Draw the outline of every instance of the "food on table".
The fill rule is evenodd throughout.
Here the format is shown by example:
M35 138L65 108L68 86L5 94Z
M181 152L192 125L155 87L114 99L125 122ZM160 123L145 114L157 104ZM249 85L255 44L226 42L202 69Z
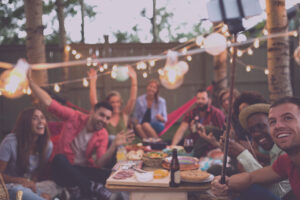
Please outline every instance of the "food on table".
M154 171L154 179L160 179L168 176L169 174L168 170L162 169L158 169Z
M137 143L139 144L135 144L127 145L126 148L127 152L131 151L131 150L135 151L139 150L148 151L152 149L146 147L141 144L143 143Z
M117 172L113 175L113 177L111 178L115 179L120 180L129 178L133 176L134 175L134 171L132 170L122 170Z
M211 151L207 153L207 156L214 159L223 159L224 154L221 149L213 149L215 150L211 150Z
M137 180L137 181L142 182L148 182L152 180L153 180L153 172L145 172L143 173L135 172L135 176Z
M195 182L200 182L206 180L208 177L209 179L210 174L204 171L200 170L187 170L185 171L181 171L181 173L180 173L182 181Z
M127 153L127 159L130 160L141 160L143 156L144 152L144 151L140 149L136 151L132 150Z
M145 154L144 153L143 159L142 157L144 165L148 166L149 167L161 167L161 162L162 164L163 160L167 155L166 153L162 152L149 152Z
M198 159L194 157L184 156L178 156L178 158L180 166L180 170L187 170L198 169L199 167L199 161ZM167 169L170 169L171 157L168 157L163 160L162 166Z

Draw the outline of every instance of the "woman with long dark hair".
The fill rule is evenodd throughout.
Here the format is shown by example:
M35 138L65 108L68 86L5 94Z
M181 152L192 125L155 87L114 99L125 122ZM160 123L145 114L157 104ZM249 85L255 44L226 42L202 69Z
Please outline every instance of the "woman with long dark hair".
M36 187L36 182L41 180L43 174L49 158L52 152L53 146L52 142L50 140L49 132L47 126L47 122L45 116L42 111L36 108L29 108L21 112L18 117L12 133L9 134L5 137L0 145L0 171L3 175L11 200L15 200L17 191L23 191L23 200L35 200L50 199L49 194L44 193Z
M146 89L146 94L139 96L136 103L136 108L134 116L138 123L135 128L140 137L145 138L154 137L158 137L158 135L164 128L165 123L167 120L167 110L166 103L165 99L158 95L159 91L159 87L160 85L158 80L153 79L148 82Z

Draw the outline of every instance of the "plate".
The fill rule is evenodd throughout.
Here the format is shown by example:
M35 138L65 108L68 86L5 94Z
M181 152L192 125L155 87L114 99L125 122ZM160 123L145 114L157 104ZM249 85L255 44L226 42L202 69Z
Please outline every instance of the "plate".
M189 170L198 169L199 167L199 161L198 159L194 157L184 156L178 156L178 158L180 166L180 170ZM165 158L162 164L162 166L165 168L169 170L172 157L168 157L166 158Z
M195 158L197 157L183 156L178 156L179 164L182 165L190 165L195 164L199 162L199 159ZM171 161L172 157L168 157L164 159L165 162L169 164L171 163Z
M210 182L214 179L214 175L210 174L210 175L207 179L200 181L191 180L187 180L181 179L181 181L191 183L206 183Z

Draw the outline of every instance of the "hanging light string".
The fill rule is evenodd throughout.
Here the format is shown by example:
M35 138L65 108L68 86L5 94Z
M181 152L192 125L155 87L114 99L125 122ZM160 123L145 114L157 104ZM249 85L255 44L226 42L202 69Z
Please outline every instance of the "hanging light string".
M161 60L166 59L167 55L151 55L147 56L140 56L120 57L100 58L96 58L92 59L93 62L104 63L116 63L135 62L143 60L151 61L152 60ZM49 63L31 64L31 68L34 70L39 70L52 69L64 67L71 67L81 65L85 65L87 61L84 59L85 60L80 60L64 62L54 63ZM248 39L247 41L239 42L228 44L228 47L241 46L252 43L255 41L262 41L266 40L270 38L274 38L288 36L297 36L298 32L295 30L293 31L285 32L281 33L277 33L266 35L261 37ZM205 48L198 48L200 49L195 49L189 50L185 53L179 52L178 53L179 58L181 56L192 55L205 52ZM0 68L4 68L8 69L13 67L13 65L9 63L1 62L0 63Z
M108 63L115 63L136 62L137 68L139 70L143 70L147 69L147 63L152 67L154 67L156 61L165 59L167 58L166 51L158 55L142 56L122 57L100 58L93 58L89 57L83 60L79 60L83 56L68 45L65 49L71 52L77 60L59 63L50 63L32 64L31 67L34 70L38 70L53 69L63 67L69 67L81 65L86 65L89 67L93 67L100 66L96 71L101 73L96 76L112 74L111 75L113 79L113 72L117 65L113 65L111 70L107 71L108 67ZM192 61L192 55L202 53L206 51L203 47L203 42L205 38L202 35L190 40L171 49L177 51L178 57L185 57L188 61ZM249 39L245 41L233 43L227 41L227 47L236 47L245 45L250 44L255 48L259 48L259 43L269 38L273 38L287 36L291 36L298 37L298 33L296 30L282 33L269 34L265 33L265 35L261 37ZM83 78L46 84L42 86L54 86L54 91L59 92L60 90L60 85L74 83L79 82L83 82L83 86L86 87L88 86L88 81L89 77L83 77ZM246 67L246 71L249 72L253 69L265 70L264 71L265 74L269 74L268 69L260 67L253 65L248 65L241 61L237 59L238 63ZM9 69L13 67L11 63L0 62L0 68ZM217 32L228 33L227 25L222 25L217 31ZM250 51L251 47L247 47L247 51L250 56L254 53ZM142 75L146 79L148 76L147 72L143 72ZM28 89L23 93L30 95L31 91ZM196 49L190 49L196 46L201 47ZM158 69L158 73L160 74L161 69ZM100 63L105 63L101 66Z

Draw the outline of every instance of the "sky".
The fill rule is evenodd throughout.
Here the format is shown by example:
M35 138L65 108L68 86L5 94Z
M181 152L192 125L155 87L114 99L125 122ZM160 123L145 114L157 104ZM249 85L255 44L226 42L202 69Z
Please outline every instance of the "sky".
M96 17L92 19L86 17L85 22L85 43L104 43L104 35L109 35L109 42L114 43L116 40L112 33L119 31L133 33L132 28L137 24L139 29L138 34L142 43L147 43L152 41L151 26L150 20L149 20L139 14L146 7L146 16L151 19L152 15L152 0L91 0L84 0L86 4L95 6L95 10L97 13ZM186 33L191 31L193 26L198 23L202 19L207 17L207 13L206 4L208 0L157 0L157 8L166 7L167 11L173 13L174 15L170 22L172 25L172 32ZM80 33L81 24L80 16L70 17L65 19L65 25L67 34L73 42L80 41L81 36ZM260 16L254 17L248 20L244 20L244 24L246 27L250 27L261 21L266 17L264 13ZM169 38L166 31L161 31L160 38L165 42L169 42ZM286 7L288 8L297 3L300 3L300 0L286 0ZM206 20L203 24L202 28L209 30L211 23ZM54 30L48 25L44 33L49 35ZM265 4L264 0L259 0L262 8L265 9ZM57 22L54 22L54 26L58 27ZM47 16L44 17L43 21L47 20ZM180 29L174 29L178 27Z

